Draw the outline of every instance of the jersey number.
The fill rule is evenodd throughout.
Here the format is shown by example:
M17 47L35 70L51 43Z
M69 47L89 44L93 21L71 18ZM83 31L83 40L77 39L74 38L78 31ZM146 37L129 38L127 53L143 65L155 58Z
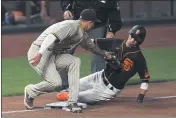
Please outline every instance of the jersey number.
M129 71L130 69L133 65L133 61L128 58L127 57L124 61L123 68L125 71Z

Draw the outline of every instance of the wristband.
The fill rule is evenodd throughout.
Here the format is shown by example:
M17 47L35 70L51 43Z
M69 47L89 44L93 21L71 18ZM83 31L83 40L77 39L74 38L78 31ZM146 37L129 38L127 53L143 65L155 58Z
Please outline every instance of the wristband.
M145 82L141 83L141 84L140 88L146 90L148 89L148 83Z
M143 94L139 94L137 100L138 103L142 103L145 95Z

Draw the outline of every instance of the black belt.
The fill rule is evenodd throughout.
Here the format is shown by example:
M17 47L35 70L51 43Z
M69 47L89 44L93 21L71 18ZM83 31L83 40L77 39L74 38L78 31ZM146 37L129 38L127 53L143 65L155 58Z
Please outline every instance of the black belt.
M108 86L110 84L106 79L104 71L102 74L103 81L106 86ZM113 85L112 87L108 87L109 89L114 90L114 89Z

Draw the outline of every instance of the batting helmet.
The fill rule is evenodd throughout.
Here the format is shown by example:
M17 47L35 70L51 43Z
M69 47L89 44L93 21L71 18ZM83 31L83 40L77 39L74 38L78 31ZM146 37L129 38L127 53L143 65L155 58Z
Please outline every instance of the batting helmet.
M146 29L141 25L136 25L133 27L132 28L129 32L129 34L132 35L130 36L136 40L138 45L140 45L145 39L146 33Z

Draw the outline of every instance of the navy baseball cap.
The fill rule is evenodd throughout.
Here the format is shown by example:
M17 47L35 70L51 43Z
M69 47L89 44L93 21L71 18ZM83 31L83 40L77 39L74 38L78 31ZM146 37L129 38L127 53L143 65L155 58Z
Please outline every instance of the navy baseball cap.
M83 10L80 14L80 18L79 19L88 21L101 22L98 18L97 19L96 12L92 9L87 9Z

